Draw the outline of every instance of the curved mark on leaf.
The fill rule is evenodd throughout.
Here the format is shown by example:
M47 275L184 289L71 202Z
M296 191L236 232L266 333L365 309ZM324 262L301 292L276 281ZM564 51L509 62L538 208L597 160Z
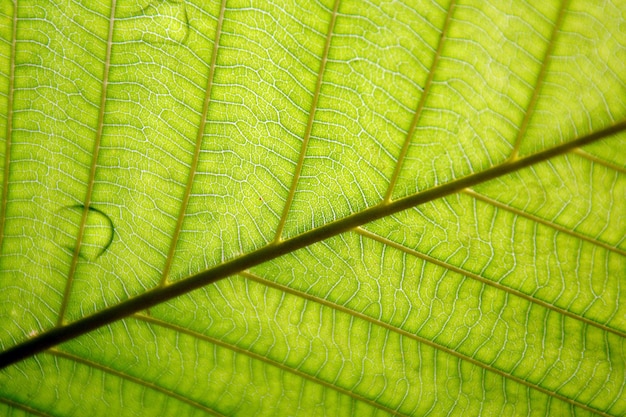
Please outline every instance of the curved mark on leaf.
M114 225L110 217L101 210L93 207L89 207L81 246L79 256L84 259L90 261L94 261L99 257L110 247L113 242L114 236ZM58 213L60 219L56 242L70 251L74 251L81 220L85 206L81 204L62 207Z

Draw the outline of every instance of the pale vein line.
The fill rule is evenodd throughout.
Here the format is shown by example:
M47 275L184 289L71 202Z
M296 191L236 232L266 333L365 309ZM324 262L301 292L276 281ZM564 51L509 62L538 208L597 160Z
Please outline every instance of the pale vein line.
M626 251L619 248L593 238L568 229L550 221L528 213L500 202L477 192L470 188L461 191L474 198L512 213L518 216L523 217L579 239L601 247L607 250L621 255L626 257Z
M439 351L446 353L459 359L477 366L489 372L495 373L502 377L543 393L549 396L586 410L595 414L608 417L609 415L603 412L544 388L496 368L430 340L404 330L387 323L348 308L274 282L265 279L256 275L243 271L240 275L246 278L264 285L293 295L352 316L388 330L395 333L431 347Z
M101 371L129 381L133 383L161 393L193 407L218 417L225 417L224 415L216 411L186 397L173 391L167 389L163 387L114 369L69 353L55 349L49 349L46 353L76 362Z
M400 413L381 404L366 398L349 390L345 389L296 369L253 352L225 342L215 338L199 333L192 330L169 323L153 317L141 314L135 314L133 317L139 320L172 330L214 344L232 351L236 353L244 355L273 367L275 367L304 379L333 390L356 400L367 404L373 407L397 416L405 416L405 414Z
M64 318L70 298L72 286L78 264L79 257L91 201L94 185L98 159L104 124L105 106L107 97L107 93L112 46L113 30L115 19L116 0L112 0L109 22L107 44L103 75L103 80L101 90L101 95L95 142L94 141L93 153L82 215L72 259L57 323L58 327L62 326L65 322Z
M518 170L563 154L575 148L593 143L615 134L626 131L626 119L605 129L522 158L425 190L419 193L398 199L388 204L380 204L311 230L284 241L269 244L256 250L176 282L164 287L157 287L62 326L50 329L7 349L0 353L0 369L64 342L148 308L152 307L260 264L306 247L364 224L393 214L458 192L463 189L506 175Z
M520 147L525 135L532 116L536 107L540 92L544 83L550 58L552 56L558 35L564 19L565 12L569 3L569 0L563 0L560 7L551 35L550 39L543 58L541 66L529 104L523 119L515 141L514 147L509 158L512 161L517 160Z
M19 409L28 413L34 415L42 417L52 417L52 415L43 412L21 403L11 400L7 398L0 398L0 402L12 407Z
M620 331L589 319L575 314L542 300L538 299L512 288L485 278L471 272L437 259L425 254L412 249L386 238L362 228L358 227L353 230L362 236L379 242L383 244L394 248L433 264L462 275L466 277L510 294L514 296L579 321L607 332L612 333L622 338L626 338L626 333Z
M17 37L18 5L18 0L14 0L13 22L11 48L11 54L9 76L9 83L7 99L7 119L5 145L5 154L2 193L2 199L0 205L0 256L3 252L4 232L6 217L6 209L8 202L8 192L11 156L13 121L14 88L15 72L15 60Z
M327 32L325 45L319 69L312 103L302 143L299 157L291 185L276 232L274 243L280 242L285 224L293 201L300 176L302 171L316 113L324 75L325 71L333 33L339 6L340 0L335 0L333 9Z
M621 174L626 174L626 168L617 165L602 159L583 150L579 148L574 149L570 152L581 157L598 164L620 173Z
M425 103L428 97L432 86L435 73L440 59L442 55L443 48L450 25L456 0L451 0L445 19L436 50L423 91L419 100L413 119L409 128L402 148L397 161L384 198L385 203L391 202L393 192L409 148L413 136L416 128L421 118Z
M217 24L215 38L213 46L210 65L200 123L197 134L195 149L180 210L176 226L163 271L160 285L163 286L168 283L168 276L171 269L178 240L181 232L191 193L199 161L200 152L206 125L209 106L211 101L212 89L214 78L219 46L227 0L222 0Z

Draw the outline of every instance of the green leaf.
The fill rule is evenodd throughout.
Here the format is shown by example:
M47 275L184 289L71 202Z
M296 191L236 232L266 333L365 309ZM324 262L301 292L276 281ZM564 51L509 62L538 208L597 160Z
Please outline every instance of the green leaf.
M2 191L0 212L0 416L89 416L460 415L626 415L626 4L625 0L514 2L443 0L368 1L118 0L98 2L1 0L0 5L0 117Z

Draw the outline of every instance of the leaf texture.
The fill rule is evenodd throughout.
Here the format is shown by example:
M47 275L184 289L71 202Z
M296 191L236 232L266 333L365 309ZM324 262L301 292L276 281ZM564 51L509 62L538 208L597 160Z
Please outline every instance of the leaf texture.
M258 416L626 415L626 291L626 4L623 0L525 2L473 0L356 1L128 0L97 2L7 0L0 3L0 121L2 193L0 217L0 414L19 416L121 415Z

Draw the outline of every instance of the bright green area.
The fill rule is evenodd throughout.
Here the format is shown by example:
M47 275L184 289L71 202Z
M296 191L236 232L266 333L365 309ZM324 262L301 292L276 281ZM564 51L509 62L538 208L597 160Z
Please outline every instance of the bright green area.
M2 206L0 214L0 351L68 321L75 321L170 281L178 281L256 250L373 207L480 172L488 172L487 181L375 221L285 255L111 324L0 371L0 415L15 416L276 416L462 416L471 415L542 416L625 415L626 398L626 132L600 137L592 144L503 176L496 172L511 157L523 158L626 121L626 1L407 1L120 0L107 2L0 1L0 166Z

